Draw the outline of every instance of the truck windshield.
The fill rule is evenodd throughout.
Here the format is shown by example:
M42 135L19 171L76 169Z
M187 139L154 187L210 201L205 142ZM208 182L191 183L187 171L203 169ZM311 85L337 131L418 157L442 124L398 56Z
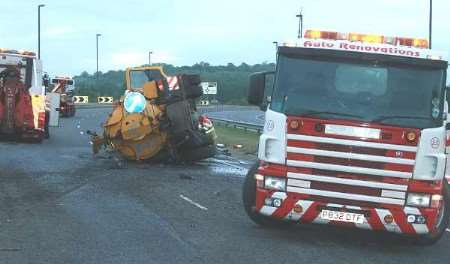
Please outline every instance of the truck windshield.
M334 61L305 59L280 55L278 63L276 79L272 96L271 109L275 111L297 116L312 116L330 119L348 119L380 123L399 126L421 128L442 126L443 91L446 72L442 69L409 67L394 65L384 65L378 62L374 61L364 63L351 61Z
M20 72L20 80L24 83L27 88L30 88L32 85L33 64L33 60L31 59L26 58L18 56L2 56L0 59L0 76L4 75L8 69L15 69Z

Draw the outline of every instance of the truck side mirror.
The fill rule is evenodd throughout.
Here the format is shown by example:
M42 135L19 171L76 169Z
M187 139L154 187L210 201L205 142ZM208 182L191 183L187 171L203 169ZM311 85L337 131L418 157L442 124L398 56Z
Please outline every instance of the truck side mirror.
M251 75L250 74L249 84L248 95L247 99L248 103L254 105L261 106L264 100L265 81L265 77L266 77L264 73L255 73Z

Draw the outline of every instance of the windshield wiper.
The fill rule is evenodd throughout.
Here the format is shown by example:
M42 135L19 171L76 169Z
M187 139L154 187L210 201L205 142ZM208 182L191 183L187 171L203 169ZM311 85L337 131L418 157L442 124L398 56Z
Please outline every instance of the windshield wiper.
M353 117L358 118L362 118L362 116L356 115L355 114L339 113L327 111L307 111L304 113L300 115L303 116L314 116L322 114L331 114L341 116Z
M427 120L431 119L429 117L411 116L381 116L371 121L372 122L380 122L389 119L416 119Z

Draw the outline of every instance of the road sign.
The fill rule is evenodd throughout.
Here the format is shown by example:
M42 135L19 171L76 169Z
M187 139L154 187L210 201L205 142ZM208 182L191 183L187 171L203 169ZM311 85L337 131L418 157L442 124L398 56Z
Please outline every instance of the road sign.
M209 105L211 103L207 100L201 100L200 103L200 105L205 106Z
M113 97L112 97L100 96L102 97L98 97L97 100L99 104L112 104L113 102Z
M201 85L203 90L203 94L210 95L216 95L217 93L217 82L202 82Z
M87 96L73 96L74 103L77 104L88 103L89 101L89 97Z

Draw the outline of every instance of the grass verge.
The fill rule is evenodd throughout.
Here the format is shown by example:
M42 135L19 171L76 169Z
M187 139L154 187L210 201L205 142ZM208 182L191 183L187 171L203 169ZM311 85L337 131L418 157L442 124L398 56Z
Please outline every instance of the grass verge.
M216 142L223 144L230 149L234 149L236 151L247 154L256 154L257 152L260 134L256 132L248 131L231 127L228 127L224 125L215 124L215 130L218 137ZM238 149L233 146L238 145L238 144L243 145L243 148Z

